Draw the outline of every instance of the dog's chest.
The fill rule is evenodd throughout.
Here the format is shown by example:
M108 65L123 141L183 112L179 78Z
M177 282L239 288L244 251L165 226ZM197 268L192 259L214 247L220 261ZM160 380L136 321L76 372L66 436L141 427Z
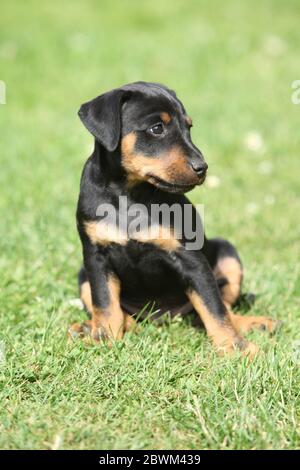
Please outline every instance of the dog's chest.
M145 245L135 241L129 241L127 246L115 245L108 248L109 258L109 263L120 280L121 280L122 288L125 292L132 293L136 296L144 296L145 291L148 293L156 293L167 291L174 288L174 284L173 275L165 258L170 255L150 245Z
M104 246L118 245L122 246L126 246L133 241L143 245L150 244L166 251L174 251L181 246L169 218L167 218L166 223L161 223L161 211L156 209L155 205L133 204L129 205L125 197L118 206L106 204L101 207L97 215L97 220L86 222L85 227L86 232L93 244Z

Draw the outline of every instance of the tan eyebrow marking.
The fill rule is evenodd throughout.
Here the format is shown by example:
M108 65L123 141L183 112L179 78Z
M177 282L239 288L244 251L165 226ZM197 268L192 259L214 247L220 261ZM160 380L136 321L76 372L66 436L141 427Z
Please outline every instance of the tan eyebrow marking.
M193 123L192 119L188 116L186 116L185 119L188 125L191 126L193 125Z
M160 115L161 118L164 123L167 124L171 121L171 117L169 113L165 112L162 112Z

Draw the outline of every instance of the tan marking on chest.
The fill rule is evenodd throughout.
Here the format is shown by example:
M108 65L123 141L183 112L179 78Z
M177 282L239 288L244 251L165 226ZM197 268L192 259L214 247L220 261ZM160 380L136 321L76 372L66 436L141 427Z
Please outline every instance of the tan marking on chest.
M126 245L129 240L127 234L123 232L116 226L108 223L104 221L94 221L92 222L85 222L85 229L88 236L92 243L101 245L106 246L112 243L116 243L122 245Z
M137 231L131 234L130 237L125 233L119 230L117 226L107 224L103 221L95 221L91 222L86 222L85 227L86 233L93 244L98 244L103 246L107 246L112 243L116 243L125 246L131 239L141 243L151 243L164 250L169 251L175 251L181 246L179 241L175 237L173 229L169 229L160 225L158 226L152 226L141 231Z
M134 239L142 243L149 243L153 244L162 249L166 251L176 251L181 245L179 241L175 237L173 228L169 229L160 225L158 226L153 226L148 230L143 231L134 235Z

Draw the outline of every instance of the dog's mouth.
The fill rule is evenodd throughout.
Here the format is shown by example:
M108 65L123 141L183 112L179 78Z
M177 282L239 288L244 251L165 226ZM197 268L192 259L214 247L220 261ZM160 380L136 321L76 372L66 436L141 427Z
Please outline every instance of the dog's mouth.
M184 184L172 182L168 182L152 174L148 174L148 181L152 184L161 189L167 192L176 193L183 193L191 191L195 186L200 185L204 182L205 178L205 177L201 178L198 182L190 184Z

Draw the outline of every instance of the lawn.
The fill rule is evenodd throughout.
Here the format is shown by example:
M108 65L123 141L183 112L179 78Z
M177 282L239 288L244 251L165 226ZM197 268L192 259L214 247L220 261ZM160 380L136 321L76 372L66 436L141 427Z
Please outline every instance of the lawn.
M0 286L0 448L11 449L106 449L278 449L299 448L300 281L299 242L299 130L300 106L292 103L292 83L299 77L300 11L298 0L210 1L105 1L55 0L48 2L16 0L2 4L0 16L0 79L7 85L6 105L0 105L0 218ZM75 213L81 169L92 147L92 139L78 119L77 110L82 102L116 86L136 80L159 81L176 90L194 121L193 137L209 164L209 177L206 185L189 193L192 201L205 204L205 223L208 236L222 235L237 245L245 266L245 291L258 294L252 314L265 314L284 321L283 327L272 339L262 332L248 335L263 351L251 364L239 357L221 358L214 353L204 332L195 330L186 320L167 321L159 328L150 322L143 324L139 335L131 334L108 350L105 345L89 346L76 342L68 344L66 338L68 324L86 318L73 301L78 297L76 274L81 261L81 249L76 230Z

